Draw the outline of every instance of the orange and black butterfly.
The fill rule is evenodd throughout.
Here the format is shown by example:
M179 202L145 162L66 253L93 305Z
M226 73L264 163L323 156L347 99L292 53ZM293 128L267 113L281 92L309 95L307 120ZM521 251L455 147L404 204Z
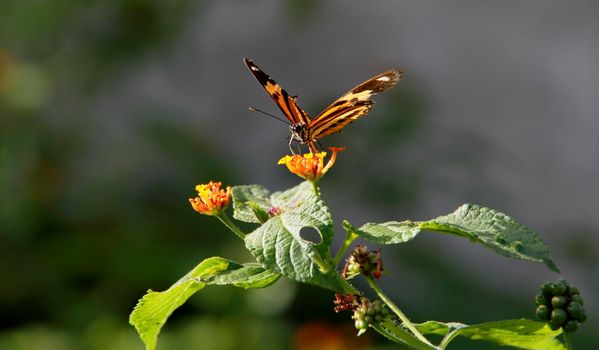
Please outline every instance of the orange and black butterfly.
M391 69L373 77L355 87L343 95L329 106L313 119L296 104L296 96L289 96L287 92L249 59L245 58L244 62L250 71L281 110L290 123L289 127L291 134L289 141L290 150L294 152L291 146L293 141L307 145L312 153L318 152L316 144L320 138L334 133L341 132L344 127L361 117L367 114L374 104L370 97L375 94L386 90L397 84L403 78L403 71L396 69Z

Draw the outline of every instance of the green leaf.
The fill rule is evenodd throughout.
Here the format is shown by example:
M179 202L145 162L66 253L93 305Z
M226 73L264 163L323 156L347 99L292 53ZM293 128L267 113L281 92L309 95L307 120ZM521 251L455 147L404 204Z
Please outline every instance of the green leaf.
M388 222L379 224L367 223L358 229L354 227L346 221L344 221L343 226L346 231L352 231L356 233L361 237L370 241L381 244L392 244L403 243L415 238L420 231L420 228L418 224L410 221L398 222Z
M561 330L553 331L544 323L534 321L526 319L517 319L513 320L509 320L490 322L474 325L466 325L458 323L445 323L434 321L430 321L415 325L422 334L431 334L444 335L445 339L442 342L440 348L444 349L451 340L458 336L465 337L472 340L481 340L505 346L510 346L522 349L535 350L564 350L565 346L555 338L561 334Z
M478 242L502 255L513 258L545 263L549 268L557 272L560 272L550 257L548 248L538 235L526 226L520 224L507 215L495 210L471 204L464 204L451 214L427 221L415 222L410 221L394 222L389 222L378 224L369 223L357 229L352 227L362 238L381 244L392 244L406 242L414 238L423 230L427 230L451 234L469 239L474 242Z
M139 301L130 316L129 323L135 327L147 350L155 349L158 335L162 327L174 310L180 306L196 292L202 289L208 284L230 284L247 289L252 288L262 288L275 282L281 276L258 266L254 263L242 265L232 261L218 257L214 257L204 260L167 290L162 292L156 292L149 290Z
M387 319L379 323L374 323L369 326L388 339L398 344L402 345L401 349L424 350L438 350L435 347L425 343L418 339L410 332L406 329L396 324L393 320Z
M266 287L274 283L279 279L281 275L268 270L267 270L259 264L255 263L248 263L243 265L238 265L239 269L230 270L215 276L211 283L217 285L234 285L234 286L246 289L257 289Z
M271 205L271 201L269 197L269 191L260 185L245 185L241 186L234 186L232 189L232 195L234 212L233 217L238 220L253 223L261 223L263 222L262 218L257 217L256 211L259 207L264 212L268 212L272 206Z
M264 206L280 208L282 213L271 218L265 223L246 236L245 241L246 246L258 261L266 268L300 282L314 284L337 292L348 293L356 291L334 270L329 255L329 248L334 234L332 217L328 209L318 196L314 194L312 185L308 182L304 182L299 185L286 191L274 193L270 197L270 202ZM316 230L320 237L320 242L313 242L303 239L300 235L300 231L305 228L311 228ZM255 202L257 198L249 198L248 193L250 186L237 193L243 193L245 199L250 199ZM239 217L247 217L241 211L245 212L248 208L237 206L235 210L240 212ZM260 191L260 196L265 196L266 192Z

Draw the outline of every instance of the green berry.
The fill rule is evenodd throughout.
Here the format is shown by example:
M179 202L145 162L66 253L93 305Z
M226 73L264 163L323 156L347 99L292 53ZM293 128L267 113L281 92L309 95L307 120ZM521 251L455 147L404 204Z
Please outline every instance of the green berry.
M568 291L568 295L570 296L579 295L580 293L577 287L573 286L569 286Z
M585 311L583 307L582 312L582 314L579 320L581 322L579 323L584 323L586 321L587 317L586 311Z
M374 307L370 306L372 307L370 307L366 310L366 314L370 316L373 316L375 314L375 310Z
M564 331L570 333L576 331L578 327L578 322L574 321L575 320L571 320L567 322L566 323L563 327Z
M546 296L550 296L552 295L551 288L551 284L550 282L546 282L542 284L541 288L541 292Z
M567 286L563 283L564 282L558 281L551 283L551 294L554 296L560 296L565 294Z
M542 294L537 294L535 298L535 302L537 306L541 305L545 305L548 304L548 299Z
M373 317L371 316L365 316L364 321L368 324L372 324L373 322Z
M567 299L563 296L554 296L551 300L551 304L553 307L554 308L561 308L565 307L567 303Z
M550 329L554 331L558 330L561 326L562 325L557 325L549 323Z
M583 309L582 305L580 303L573 301L568 305L566 309L567 313L571 316L571 318L578 320L582 317Z
M571 296L571 300L574 302L578 302L579 304L584 305L584 303L583 298L578 294L574 294L576 295Z
M537 307L536 312L536 318L542 321L548 321L550 317L550 310L548 306L546 305L541 305Z
M355 312L354 310L353 318L357 320L363 320L365 316L366 315L362 312L358 310L356 310Z
M374 319L376 323L380 323L383 319L384 317L380 314L378 314L374 316Z
M382 307L382 308L381 312L384 317L385 315L385 317L389 315L389 311L386 307Z
M359 330L366 330L368 328L368 324L363 320L357 319L355 322L355 328Z
M381 313L382 309L382 307L380 303L381 302L375 302L373 305L372 309L373 309L376 314Z
M563 325L566 321L567 319L567 315L565 310L561 309L554 309L551 313L551 317L550 321L549 321L551 325L555 325L559 326Z

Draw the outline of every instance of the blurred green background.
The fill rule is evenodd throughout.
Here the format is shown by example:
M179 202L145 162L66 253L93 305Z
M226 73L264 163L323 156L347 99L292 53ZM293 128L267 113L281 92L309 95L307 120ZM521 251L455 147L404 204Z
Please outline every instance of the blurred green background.
M241 63L242 57L251 57L293 95L300 94L299 104L312 115L360 81L391 67L403 67L407 76L398 87L380 96L371 115L322 143L348 147L321 186L338 225L345 218L358 225L368 221L427 219L453 211L463 202L472 202L500 209L542 234L564 276L580 287L590 320L574 337L575 349L591 349L597 331L599 247L597 213L599 198L599 87L598 2L443 2L425 4L415 1L393 2L240 1L136 0L90 1L4 0L0 6L0 275L0 346L1 350L144 349L133 328L128 325L128 313L147 289L163 290L207 256L222 256L241 261L251 260L239 241L211 218L198 216L187 203L195 185L213 179L229 184L261 183L276 191L298 182L275 162L286 152L286 126L247 110L248 105L279 113ZM394 349L375 333L356 338L349 315L333 313L329 292L283 280L268 289L251 291L209 286L173 315L161 335L158 349ZM383 248L386 269L393 275L381 284L416 322L431 319L469 323L534 316L533 298L541 282L559 278L543 266L507 259L457 238L427 234L406 245ZM482 343L462 342L453 346L462 349L495 349Z

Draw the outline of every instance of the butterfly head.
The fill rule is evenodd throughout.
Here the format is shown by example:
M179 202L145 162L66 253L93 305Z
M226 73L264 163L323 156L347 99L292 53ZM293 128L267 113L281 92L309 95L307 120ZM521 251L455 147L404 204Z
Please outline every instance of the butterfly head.
M289 125L289 129L291 133L291 138L295 141L301 143L305 143L310 140L309 139L309 129L307 124L303 122L299 122L294 124Z

